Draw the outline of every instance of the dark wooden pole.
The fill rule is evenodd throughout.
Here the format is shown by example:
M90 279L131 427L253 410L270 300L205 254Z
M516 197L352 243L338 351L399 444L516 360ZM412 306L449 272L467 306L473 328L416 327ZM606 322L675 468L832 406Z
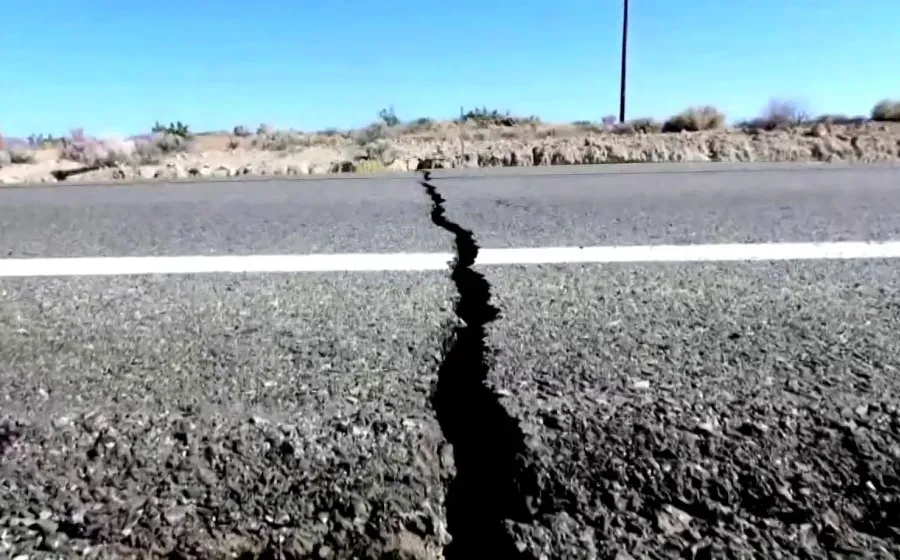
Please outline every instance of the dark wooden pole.
M623 18L622 37L621 60L620 93L619 122L625 123L626 101L626 80L627 58L627 44L629 0L623 0Z

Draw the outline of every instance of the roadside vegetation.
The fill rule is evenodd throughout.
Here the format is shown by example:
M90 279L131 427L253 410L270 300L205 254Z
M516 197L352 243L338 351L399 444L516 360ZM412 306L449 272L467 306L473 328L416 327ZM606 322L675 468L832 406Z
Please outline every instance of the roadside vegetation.
M280 159L314 148L325 154L338 152L344 154L315 168L362 172L408 169L414 159L445 160L449 151L462 155L473 142L485 153L470 156L470 163L478 165L555 165L569 162L647 161L652 158L710 158L769 158L794 157L810 147L781 148L774 139L771 149L759 156L734 152L742 141L734 134L774 133L770 138L819 137L830 133L832 126L845 127L835 143L815 148L809 157L821 160L846 159L848 153L858 154L859 148L840 144L857 133L852 130L876 130L900 122L900 100L887 98L876 103L868 115L813 114L801 101L773 97L754 118L734 121L713 105L692 105L663 120L645 117L632 118L621 124L614 115L562 124L549 123L534 115L520 115L504 109L486 107L460 107L458 117L442 120L420 116L407 119L392 106L381 108L371 124L353 129L298 130L281 128L265 123L256 126L236 125L229 131L195 132L185 120L155 121L147 133L126 138L91 136L79 127L62 136L37 132L23 139L6 139L0 134L0 167L21 166L52 160L94 168L133 168L176 165L179 160L203 158L203 154L228 154L237 157L250 152L275 152ZM574 140L581 143L578 156L565 153L546 155L542 142ZM621 148L604 148L600 155L589 145L605 136ZM880 146L876 159L900 158L900 152L887 154L889 141ZM706 139L693 148L678 147L694 134ZM693 154L672 155L672 150L693 149ZM503 142L520 150L512 156ZM727 135L732 147L719 146ZM508 150L504 155L488 153L495 149ZM231 172L250 173L245 166ZM634 139L613 140L617 135ZM205 173L195 169L190 175ZM731 151L722 156L724 147Z
M900 122L900 100L895 100L885 99L876 104L872 110L871 116L874 121L887 122Z

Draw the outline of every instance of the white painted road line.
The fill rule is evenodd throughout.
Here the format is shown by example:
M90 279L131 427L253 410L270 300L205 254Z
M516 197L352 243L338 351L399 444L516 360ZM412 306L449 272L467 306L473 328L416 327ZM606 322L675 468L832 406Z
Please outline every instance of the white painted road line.
M51 258L0 259L0 277L90 276L169 274L338 272L423 271L445 270L454 257L449 253L394 253L384 254L360 253L356 254L177 256ZM900 258L900 241L883 242L850 242L680 245L585 247L560 247L481 249L476 262L478 266L551 264L717 262L756 261L877 259Z
M642 246L558 247L510 249L480 249L476 265L546 264L609 263L640 263L750 261L821 260L900 258L900 241L882 242L773 243L751 244L648 245Z
M341 272L403 271L438 270L446 269L454 256L449 253L401 253L385 254L352 254L266 255L218 255L118 257L52 258L0 259L0 277L114 275L169 274L240 273Z

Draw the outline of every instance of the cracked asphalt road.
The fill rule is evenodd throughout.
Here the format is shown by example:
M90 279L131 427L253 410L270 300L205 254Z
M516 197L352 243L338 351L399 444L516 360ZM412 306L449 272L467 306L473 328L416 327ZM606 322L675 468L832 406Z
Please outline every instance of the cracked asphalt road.
M618 173L449 178L370 180L11 189L0 191L0 255L68 256L367 251L454 251L460 256L450 273L352 273L0 279L0 557L360 558L795 558L900 556L900 414L897 335L900 319L900 281L893 261L469 267L479 247L585 244L900 239L900 174L890 168L708 173Z

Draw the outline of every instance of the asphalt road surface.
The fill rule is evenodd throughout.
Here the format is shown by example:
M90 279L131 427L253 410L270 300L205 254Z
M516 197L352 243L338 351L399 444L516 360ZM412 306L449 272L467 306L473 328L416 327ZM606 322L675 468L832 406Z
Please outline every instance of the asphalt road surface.
M470 267L478 248L900 239L900 172L895 168L759 168L665 173L629 166L551 174L544 170L459 177L440 170L423 186L417 178L157 185L0 188L0 258L423 251L458 253L453 271L22 278L0 280L0 557L361 558L892 558L900 556L900 279L895 260L613 264Z

